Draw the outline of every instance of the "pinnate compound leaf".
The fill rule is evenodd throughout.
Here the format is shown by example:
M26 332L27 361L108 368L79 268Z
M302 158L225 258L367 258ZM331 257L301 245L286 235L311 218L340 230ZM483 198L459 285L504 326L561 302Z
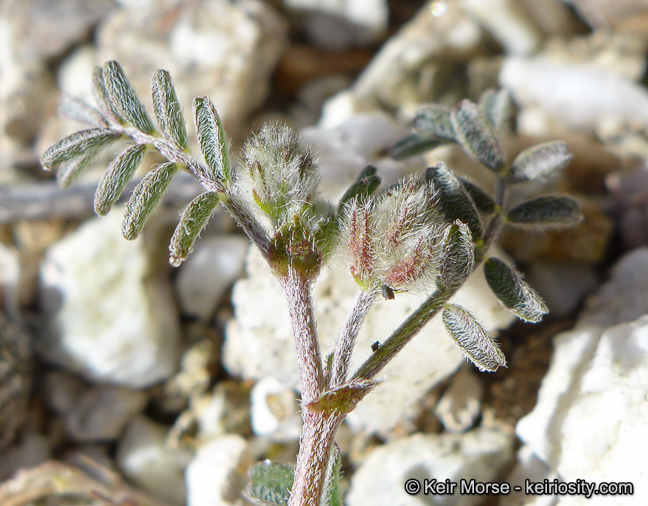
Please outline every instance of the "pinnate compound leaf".
M469 226L473 238L477 239L482 236L482 225L476 208L474 203L459 180L444 162L440 162L426 170L426 178L433 183L435 189L439 194L439 204L447 219L453 221L457 219Z
M453 224L446 229L442 242L443 246L441 256L440 281L443 287L451 288L461 285L474 269L475 262L474 253L474 246L471 233L468 227L458 219Z
M158 206L178 169L177 165L171 162L167 162L159 165L149 172L145 176L136 187L126 205L126 210L122 226L122 234L128 240L133 240L138 237L148 219Z
M463 307L451 304L445 304L442 318L446 329L467 358L471 360L480 370L494 372L501 366L506 366L506 361L504 355L495 341L488 334L479 322Z
M208 222L219 202L219 194L216 192L206 192L196 197L190 202L182 215L179 223L176 228L171 240L169 248L170 252L170 264L176 267L182 263L193 249L195 242Z
M553 227L570 226L575 224L582 220L577 202L570 198L566 197L546 196L527 201L513 208L508 214L507 219L508 223L515 226L542 227Z
M490 89L483 93L479 101L479 108L490 123L496 133L501 133L512 120L513 112L513 105L511 100L510 93L505 89L497 91Z
M76 158L95 153L100 149L114 142L122 136L119 132L102 127L83 130L70 135L62 139L55 143L46 150L42 157L42 165L49 170L62 163L67 162Z
M248 474L249 481L244 493L247 499L260 506L287 506L294 479L294 471L291 466L265 461L254 465L249 469Z
M187 148L187 133L184 119L174 86L169 73L160 69L155 72L152 79L152 96L155 114L159 125L165 136L181 149Z
M128 148L112 161L100 181L95 194L94 205L95 212L100 216L106 215L117 201L139 165L146 150L146 145L137 144Z
M391 151L391 157L395 160L401 160L406 158L424 153L448 142L439 138L432 134L426 133L414 133L397 142L393 147Z
M374 193L380 185L381 181L380 177L376 173L376 167L370 165L363 169L360 173L353 184L350 186L341 198L338 207L338 213L342 212L346 203L350 201L354 198L365 199Z
M551 141L534 146L523 151L516 157L509 171L508 177L510 182L515 183L529 181L546 177L563 168L568 164L571 159L571 155L567 144L561 141Z
M341 453L338 445L334 443L330 458L328 464L325 479L325 487L322 499L322 506L344 506L340 485L341 467Z
M482 188L468 180L463 178L459 178L464 188L473 201L478 211L485 214L492 214L496 211L498 206L493 198L485 192Z
M223 181L229 181L231 176L229 151L224 129L220 118L211 100L207 97L195 98L193 104L193 112L199 145L206 162L210 169L213 177Z
M548 313L548 308L540 296L523 280L521 275L501 260L496 258L489 258L484 265L484 270L486 279L491 289L501 302L511 311L520 318L528 322L537 322L541 321L544 315Z
M115 61L109 61L104 65L103 76L106 90L108 94L109 101L119 113L119 117L124 119L140 131L147 134L151 134L155 133L155 128L144 107L119 63Z
M458 141L467 153L495 172L499 172L504 165L504 155L493 128L490 122L475 103L468 100L463 100L451 110L450 116Z
M419 109L413 121L413 132L421 134L429 134L441 141L450 142L455 142L456 140L454 128L450 119L450 109L442 105L436 104L429 104Z

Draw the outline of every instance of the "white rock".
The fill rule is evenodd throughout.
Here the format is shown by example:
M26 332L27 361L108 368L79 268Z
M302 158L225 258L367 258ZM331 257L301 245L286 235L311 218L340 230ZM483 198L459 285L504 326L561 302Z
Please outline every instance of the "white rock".
M514 0L460 0L463 8L482 23L509 54L524 55L534 52L541 42L541 35L539 31L526 16L518 1Z
M376 166L385 186L389 186L405 175L425 168L425 160L421 157L412 157L403 161L395 161L389 157L389 151L400 140L410 134L409 129L382 112L376 112L362 114L346 119L334 127L312 127L302 129L300 133L304 144L309 145L317 152L322 174L321 190L323 195L334 200L338 199L356 178L360 171L370 164Z
M417 479L423 486L423 480L435 479L439 482L448 481L458 483L462 479L483 482L494 481L498 474L513 458L514 436L505 431L492 428L480 428L461 435L443 434L439 435L419 434L391 442L375 449L354 473L346 500L347 506L362 506L370 504L374 506L419 506L423 504L441 504L445 506L465 506L482 503L483 497L476 495L459 494L458 485L453 495L424 496L422 492L416 495L408 495L404 489L407 479Z
M437 70L447 68L446 62L450 60L466 61L479 52L483 34L481 28L461 9L459 1L444 2L446 7L441 14L432 8L431 3L426 3L415 17L401 28L380 50L355 83L353 87L353 92L364 106L366 111L383 105L398 108L409 107L417 107L422 103L431 101L434 97L430 93L430 79Z
M581 34L582 30L581 22L570 7L560 0L546 0L539 4L536 0L521 0L520 4L535 25L539 27L544 34L553 35L559 35L563 37L563 41L569 36Z
M65 424L68 433L73 440L81 442L117 440L127 423L136 415L143 410L148 399L146 393L121 387L104 385L92 387L82 394L65 418Z
M499 82L501 86L510 90L518 104L525 107L538 106L568 127L594 130L611 121L644 125L648 123L648 91L642 86L625 78L606 71L585 65L555 63L541 58L526 59L517 57L510 57L505 60L500 73Z
M179 330L175 305L167 278L151 274L145 240L127 242L121 235L122 210L116 208L106 217L91 220L49 249L40 269L42 307L51 320L38 344L39 351L49 360L93 380L116 383L135 388L144 387L169 377L177 368Z
M248 277L236 283L233 294L236 316L227 326L223 363L230 373L248 379L275 378L288 387L299 390L299 380L290 324L284 296L260 254L251 249L248 259ZM356 430L387 431L396 424L404 411L422 398L428 390L456 370L463 360L461 353L447 333L440 318L436 318L423 329L384 370L381 377L384 381L376 391L368 395L348 417L349 424ZM314 287L315 312L323 353L328 353L357 289L345 267L335 265L323 270ZM424 298L403 294L390 301L379 300L368 316L358 338L350 369L354 372L372 352L371 345L375 340L384 340L419 304ZM493 296L480 272L470 279L453 301L470 309L490 332L511 323L512 317Z
M296 103L290 106L289 110L290 116L290 124L298 128L306 127L316 124L322 115L324 104L329 102L331 97L336 94L343 94L353 81L347 75L334 74L312 79L301 86L298 91ZM353 115L345 112L344 119L348 118ZM338 121L332 126L337 126ZM349 110L346 107L342 110Z
M166 440L168 428L152 421L141 415L132 421L128 426L118 445L116 459L118 467L125 476L138 486L163 501L179 506L185 504L185 487L184 472L193 455L187 450L170 448L166 446Z
M341 50L352 46L370 43L385 34L388 24L388 6L386 0L285 0L284 5L287 11L306 16L302 24L310 37L318 46L329 49Z
M644 248L632 252L622 259L613 271L612 278L591 301L574 330L559 334L555 339L555 348L549 371L543 380L537 404L531 413L519 421L516 430L519 437L532 448L535 454L566 482L585 477L589 482L618 481L635 483L634 496L595 496L586 504L644 504L647 493L643 457L648 451L648 405L645 386L648 382L648 321L646 295L647 280L646 263L648 250ZM585 504L585 498L564 496L560 504Z
M186 469L187 506L228 506L239 504L241 493L247 483L246 470L253 463L248 450L248 444L244 438L238 435L225 435L200 447Z
M645 314L648 314L648 247L634 249L623 257L612 269L611 278L594 296L588 299L584 309L579 317L578 325L599 325L604 327L634 320Z
M301 433L301 418L299 414L299 407L296 394L293 390L287 388L274 378L266 377L257 382L251 391L251 417L252 429L257 436L268 436L275 440L298 440Z
M505 481L511 485L512 490L510 495L500 496L499 506L555 506L557 500L555 495L548 494L536 495L530 495L524 492L526 479L532 482L541 482L546 479L553 481L558 476L550 470L545 463L540 460L529 446L523 446L517 453L517 462L515 467ZM516 486L521 487L520 491L514 490Z
M9 0L3 3L3 8L0 17L3 21L8 21L12 29L8 32L12 39L9 49L14 51L19 60L26 64L36 63L47 63L49 59L63 53L70 47L86 38L96 23L114 8L113 0L97 0L89 3L83 0L60 0L56 2L44 2L40 0Z
M285 46L287 24L267 3L257 0L246 0L235 2L203 0L183 3L156 0L141 2L130 9L117 10L104 24L98 32L98 53L101 65L106 59L117 59L121 63L135 87L145 97L150 95L151 74L161 66L171 73L183 111L191 111L193 97L205 95L211 97L230 137L240 135L250 113L261 105L269 90L271 73Z
M471 428L476 420L480 413L483 390L482 382L471 369L464 367L458 371L456 375L452 378L450 385L438 402L435 409L435 413L447 431L457 433L465 432Z
M180 307L184 314L207 320L213 313L229 286L243 274L245 256L249 245L249 241L245 236L232 236L205 237L197 242L194 251L181 266L176 281L176 286Z
M322 112L318 124L321 128L334 128L355 116L362 114L366 109L351 90L342 90L331 97L322 104Z
M86 45L78 48L67 57L62 62L57 75L57 83L61 92L84 101L89 104L94 104L93 85L92 78L93 70L96 65L96 48L90 45Z
M250 434L250 385L243 382L233 381L219 381L211 392L190 400L190 410L185 412L197 427L197 437L203 440L207 440L217 438L229 433L239 433L245 435Z

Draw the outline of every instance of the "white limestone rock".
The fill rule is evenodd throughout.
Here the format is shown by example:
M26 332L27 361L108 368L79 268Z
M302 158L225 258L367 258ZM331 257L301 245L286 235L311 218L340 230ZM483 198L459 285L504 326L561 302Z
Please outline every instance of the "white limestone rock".
M553 355L549 371L543 380L537 403L532 412L518 422L516 432L535 454L566 482L584 478L590 482L617 481L635 483L634 496L595 496L586 504L642 504L648 492L643 457L648 451L648 404L646 400L646 386L648 382L648 320L646 294L648 275L646 270L647 250L643 248L631 252L622 259L613 271L612 278L590 302L574 330L556 335ZM585 498L564 496L560 504L584 504Z
M251 392L251 422L254 433L258 436L269 436L272 440L283 441L299 440L301 432L301 418L299 414L299 406L297 402L297 396L293 390L287 388L274 378L266 377L256 383Z
M6 0L0 8L0 157L3 161L0 172L4 172L8 167L36 163L41 153L31 152L35 140L41 132L44 119L54 112L58 94L48 69L51 60L62 54L71 46L87 37L94 25L114 7L112 0L98 0L91 2L80 0L63 0L52 2L45 0Z
M227 326L223 362L230 373L248 379L275 378L288 387L299 391L299 379L287 308L282 291L258 252L251 248L247 263L248 277L236 283L233 294L236 316ZM423 329L384 370L380 377L384 382L363 400L347 419L354 430L387 431L395 425L406 410L422 398L429 389L453 373L464 360L460 351L448 335L440 318L436 318ZM324 269L314 286L315 311L323 354L329 353L335 337L357 290L355 283L345 268L338 264ZM376 340L383 341L425 298L399 293L394 301L379 300L368 316L358 338L350 369L354 372L372 352L371 345ZM453 301L469 308L490 332L507 326L513 318L493 296L481 272L477 272L457 295Z
M186 468L193 456L188 450L180 448L169 448L166 444L168 428L143 416L138 416L128 425L124 434L120 440L117 448L116 463L121 472L132 482L155 497L172 505L180 506L185 504L186 495L184 475Z
M526 16L524 11L519 2L515 0L461 0L462 7L472 16L478 19L504 48L508 54L525 55L533 53L538 47L542 38L541 33Z
M549 372L544 378L536 406L531 413L519 421L516 430L519 437L552 469L566 482L584 478L591 482L615 481L635 483L634 497L617 497L595 496L586 504L641 504L648 493L643 457L648 451L648 406L645 387L648 382L648 315L632 322L621 324L604 329L594 326L580 327L575 330L558 335L555 340L555 349ZM578 499L564 504L581 504Z
M458 483L461 479L483 482L492 482L514 457L514 436L504 430L483 427L461 435L445 434L419 434L393 441L373 450L353 475L349 492L346 498L347 506L363 506L369 504L373 506L419 506L434 498L433 504L441 504L445 506L466 506L480 504L484 496L460 494L457 486L453 495L424 496L422 492L410 496L403 490L408 479L416 479L423 485L423 480L448 481Z
M58 0L54 2L47 0L5 0L0 11L0 24L7 22L7 28L3 28L10 37L10 42L6 49L13 52L19 61L26 65L37 63L47 63L49 59L60 55L73 45L83 40L88 36L95 25L115 7L113 0L94 0L90 2L83 0Z
M483 394L483 386L481 381L471 369L464 367L453 377L449 386L435 407L435 414L447 431L455 433L465 432L472 427L480 413Z
M251 112L261 105L269 90L271 73L282 52L286 42L287 23L265 2L258 0L245 0L236 2L204 0L183 3L156 0L144 2L126 2L127 8L118 10L104 23L98 33L98 55L100 64L109 59L116 59L121 63L134 86L143 97L150 97L150 83L152 72L161 67L171 73L180 103L185 113L192 110L192 99L197 96L209 96L213 101L230 137L240 136Z
M250 398L251 382L243 382L231 380L219 381L210 392L191 398L189 408L183 412L174 425L171 438L179 440L186 429L191 427L193 437L202 441L208 441L222 436L226 434L240 434L246 436L251 433L250 412Z
M37 342L38 351L48 360L91 380L119 384L133 388L142 388L167 378L177 369L179 332L177 312L168 280L165 276L153 274L145 240L128 242L121 235L122 210L116 208L107 217L92 219L49 249L40 268L40 302L48 321Z
M395 110L406 120L412 117L421 104L438 100L434 90L445 87L447 82L455 77L451 75L457 67L446 65L448 61L465 62L480 54L483 32L478 23L462 10L459 1L445 2L440 1L425 4L413 19L408 22L392 37L387 41L351 87L331 97L324 105L319 124L326 127L334 127L359 114L387 108Z
M369 164L374 165L377 169L378 175L382 178L384 188L389 186L405 175L426 168L423 156L412 157L402 161L394 161L389 155L390 150L397 142L410 134L410 130L385 113L378 111L374 112L356 115L340 122L335 121L335 126L323 126L303 128L300 132L303 144L311 147L318 155L322 178L320 190L325 197L337 201L361 171Z
M617 263L612 270L610 280L601 287L596 294L588 299L584 308L579 317L578 325L597 325L605 327L625 322L630 322L648 313L648 248L643 247L632 250L621 259Z
M389 11L387 0L284 0L284 6L289 12L303 17L300 24L314 43L323 48L331 50L340 50L359 45L364 45L374 42L387 32Z
M415 109L422 103L433 101L432 88L436 77L441 76L441 82L449 76L443 72L450 72L447 61L467 61L481 52L481 45L483 38L483 30L462 9L458 1L443 2L445 9L434 9L432 4L426 3L412 20L405 24L396 35L390 38L359 77L351 90L365 111L384 106L402 109L410 108Z
M525 492L525 484L527 480L534 482L541 482L546 479L552 481L557 478L557 475L549 469L545 463L540 460L529 446L522 446L517 453L517 461L514 468L505 481L511 484L512 490L510 495L500 497L499 506L555 506L557 499L555 495L549 494L530 495ZM521 487L520 491L514 490L516 486Z
M63 60L57 74L57 85L61 92L90 104L95 104L93 92L93 80L92 76L94 68L97 64L96 48L91 45L84 45L76 49L68 56ZM62 117L57 119L61 121Z
M240 504L241 494L247 482L246 471L253 462L248 446L248 442L240 435L229 434L210 441L199 448L186 470L187 506L231 506Z
M223 236L207 237L197 241L194 251L180 267L175 283L181 310L185 315L197 317L206 321L214 312L226 291L232 283L243 274L245 256L250 242L245 236Z
M499 78L500 85L510 90L517 104L525 108L540 109L569 128L584 129L589 131L608 128L610 122L625 124L637 123L644 126L648 121L648 92L643 86L617 74L585 64L568 64L552 61L546 58L532 58L510 57L503 62Z

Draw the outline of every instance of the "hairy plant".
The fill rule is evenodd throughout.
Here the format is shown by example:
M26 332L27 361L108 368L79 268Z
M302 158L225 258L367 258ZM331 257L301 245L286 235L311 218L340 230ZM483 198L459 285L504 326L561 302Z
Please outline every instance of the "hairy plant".
M395 146L394 157L401 157L449 142L457 143L494 174L497 182L494 196L456 175L442 162L420 174L412 175L379 192L380 181L373 166L363 170L335 208L318 194L319 170L314 156L287 126L266 124L245 143L241 159L233 161L221 120L209 97L194 98L193 115L202 161L189 152L185 122L168 72L158 69L151 82L156 128L118 63L111 61L94 71L94 88L98 109L72 99L66 99L62 111L90 127L58 141L45 152L41 160L46 169L58 168L58 180L67 187L100 150L123 138L133 143L112 161L100 182L95 195L95 211L101 215L108 213L137 169L146 151L155 150L167 160L151 169L134 190L126 206L122 232L127 239L134 240L161 201L174 176L180 171L190 172L205 189L187 205L170 242L170 262L176 267L185 259L218 205L222 205L235 219L266 260L286 295L301 381L303 429L296 468L265 462L251 467L246 496L260 505L342 505L339 484L340 461L334 438L338 425L378 383L377 376L395 355L440 311L448 332L467 358L483 371L494 371L507 363L497 343L467 309L448 302L471 273L483 265L488 284L504 305L524 321L540 322L548 307L513 267L487 254L503 225L545 227L571 225L580 219L577 204L565 197L541 197L510 208L507 193L518 184L548 176L568 163L570 156L565 142L551 142L525 150L507 167L499 137L511 117L508 93L488 91L477 104L465 99L452 109L432 104L422 108L414 122L414 133ZM332 353L324 360L321 355L310 288L324 265L334 254L344 255L359 290L336 339ZM356 372L349 372L351 354L364 319L379 295L392 300L401 291L419 291L430 295L387 339L373 346L374 352Z

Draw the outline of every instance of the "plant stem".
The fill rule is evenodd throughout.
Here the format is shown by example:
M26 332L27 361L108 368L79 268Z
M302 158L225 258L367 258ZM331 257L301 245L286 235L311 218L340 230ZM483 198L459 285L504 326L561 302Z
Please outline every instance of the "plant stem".
M313 309L313 304L311 296L311 283L293 269L289 267L287 275L278 279L284 291L288 306L293 330L293 337L297 358L300 376L302 392L302 404L306 405L318 399L323 390L324 384L322 362Z
M289 506L318 506L322 495L327 466L336 430L345 415L338 413L327 413L315 411L309 408L309 404L317 400L323 392L324 384L323 369L314 316L310 282L290 267L287 275L279 279L287 300L293 331L293 335L301 381L302 393L302 409L303 427L293 485Z
M332 449L336 430L345 417L346 414L317 412L312 411L305 406L302 413L304 423L291 495L288 506L319 506L324 491L326 472Z
M354 375L352 379L371 379L377 375L400 350L435 316L445 303L455 294L459 287L436 292L430 297L399 326L392 334L364 363L357 371Z
M354 348L357 336L368 312L376 298L377 293L377 289L370 289L361 291L357 294L353 304L347 315L345 320L340 330L335 346L333 359L330 374L329 387L334 388L341 385L346 381L352 353Z

